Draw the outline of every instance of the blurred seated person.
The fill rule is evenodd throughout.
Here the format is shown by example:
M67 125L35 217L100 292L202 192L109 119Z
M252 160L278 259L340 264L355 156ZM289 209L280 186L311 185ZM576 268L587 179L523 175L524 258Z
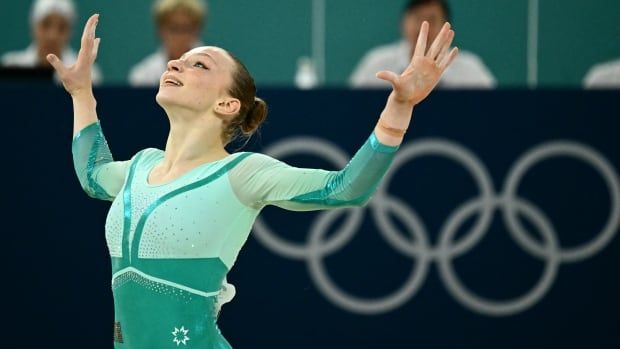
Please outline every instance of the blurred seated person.
M180 58L182 54L196 47L205 45L200 41L200 32L206 17L207 7L201 0L158 0L155 4L153 9L156 26L162 45L157 51L143 59L131 69L129 76L129 83L133 86L158 86L162 73L166 70L168 61Z
M390 82L375 77L376 73L382 70L390 70L400 74L409 64L415 47L421 24L425 20L429 22L429 31L428 42L432 42L445 22L450 20L450 9L446 0L409 0L406 5L402 14L401 25L402 39L396 42L374 48L365 55L349 79L350 86L356 88L391 88ZM459 54L453 62L446 70L438 84L438 88L496 88L496 81L492 74L479 57L472 53L459 48Z
M0 58L0 64L4 67L31 68L40 68L47 67L52 68L46 58L47 54L53 53L57 56L67 65L73 65L76 61L78 54L68 45L76 15L75 7L72 0L36 0L31 7L30 19L33 41L27 48L21 51L8 52ZM101 83L101 72L97 66L93 66L92 73L92 81L95 85ZM60 83L56 75L55 80Z
M620 89L620 58L615 60L597 64L590 69L583 81L584 88L589 89Z

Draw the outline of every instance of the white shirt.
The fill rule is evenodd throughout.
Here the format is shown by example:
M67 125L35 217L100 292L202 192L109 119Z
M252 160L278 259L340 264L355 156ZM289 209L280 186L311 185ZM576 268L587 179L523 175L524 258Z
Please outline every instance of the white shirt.
M598 64L591 68L584 79L584 88L590 89L591 88L620 88L620 59L612 61Z
M167 68L169 57L166 51L162 46L157 51L144 58L138 63L131 68L128 79L131 86L138 87L149 87L159 86L161 76ZM201 42L196 42L193 47L199 47L205 45Z
M404 39L394 43L377 47L371 50L364 56L351 76L349 82L351 87L364 88L388 88L392 85L387 81L376 78L375 74L380 71L387 70L400 74L404 71L411 61L409 44ZM452 63L443 74L438 84L438 88L492 88L496 87L496 81L492 74L480 58L476 55L470 52L459 50L459 53Z
M167 54L163 48L160 48L154 53L146 57L132 67L129 73L129 84L135 87L158 86L162 74L167 68L167 64L169 59Z
M18 67L27 68L36 67L38 64L38 50L35 44L33 43L22 51L15 51L4 54L0 60L2 66L9 67ZM77 54L70 47L66 47L62 52L61 61L67 66L72 66L77 61ZM95 65L93 65L91 75L93 85L99 85L102 81L102 77L100 69ZM61 83L56 73L54 73L54 78L56 82Z

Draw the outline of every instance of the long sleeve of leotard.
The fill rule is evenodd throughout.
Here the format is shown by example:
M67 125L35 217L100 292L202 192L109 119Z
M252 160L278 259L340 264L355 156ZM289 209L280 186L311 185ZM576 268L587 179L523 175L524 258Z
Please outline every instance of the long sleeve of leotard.
M104 200L112 201L122 187L131 160L123 161L114 161L106 140L103 134L99 120L81 129L73 138L72 143L72 151L74 168L82 188L91 197Z
M361 206L368 202L391 164L398 146L389 146L381 143L373 132L344 168L338 171L329 171L321 169L302 168L291 166L281 161L264 154L256 153L246 158L231 171L230 178L237 197L245 204L251 207L261 208L267 205L273 205L290 210L299 211L316 210L352 206Z

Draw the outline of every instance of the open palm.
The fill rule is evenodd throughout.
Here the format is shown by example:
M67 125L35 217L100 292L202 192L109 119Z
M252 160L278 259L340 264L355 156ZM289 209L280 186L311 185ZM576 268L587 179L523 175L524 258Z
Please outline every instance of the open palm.
M421 26L420 32L412 58L410 63L403 73L399 75L390 71L382 71L377 73L378 78L388 81L392 84L394 96L398 101L413 105L420 103L423 99L427 97L438 82L445 69L451 64L458 53L458 48L455 47L450 50L450 46L454 37L454 31L450 29L450 24L446 22L428 50L427 49L427 42L429 27L428 22L424 21Z
M75 64L70 67L65 66L62 62L56 55L52 54L47 55L47 59L54 68L62 82L64 87L72 96L80 91L89 91L92 87L92 82L91 73L93 64L97 56L100 38L95 38L96 27L98 22L99 15L95 14L90 17L85 25L81 41L81 47Z

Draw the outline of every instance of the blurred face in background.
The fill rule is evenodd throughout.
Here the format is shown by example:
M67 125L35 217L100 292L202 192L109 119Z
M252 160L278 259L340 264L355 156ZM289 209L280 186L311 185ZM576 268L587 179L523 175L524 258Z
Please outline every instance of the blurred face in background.
M160 37L170 59L177 59L186 52L192 49L194 43L198 40L201 26L200 20L186 10L181 8L168 13L161 18L158 29Z
M431 3L419 6L412 9L403 15L402 24L402 36L410 43L412 50L415 48L421 25L423 21L429 21L429 35L427 41L427 48L429 47L431 42L435 39L441 29L442 25L447 21L446 15L441 6L437 3Z
M34 24L33 31L34 40L38 48L39 61L42 64L49 64L45 58L47 54L52 53L62 58L62 51L69 42L71 30L71 25L68 19L58 14L50 14Z

